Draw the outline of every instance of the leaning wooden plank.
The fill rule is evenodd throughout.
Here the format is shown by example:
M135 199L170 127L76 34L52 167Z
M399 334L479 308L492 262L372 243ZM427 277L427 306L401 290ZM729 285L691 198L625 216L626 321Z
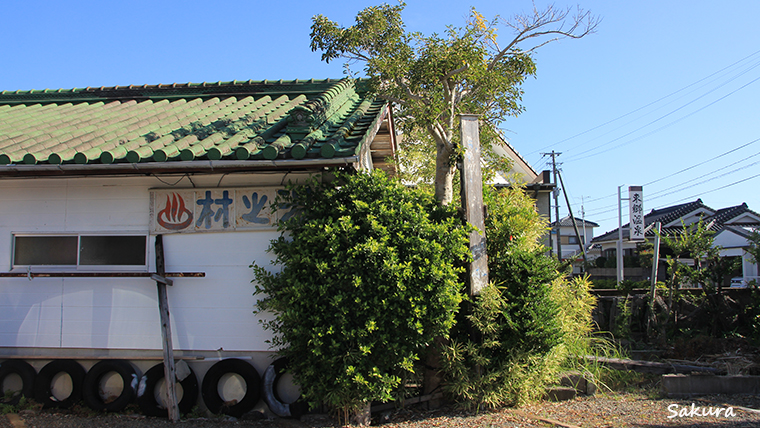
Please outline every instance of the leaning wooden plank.
M166 404L169 420L173 422L179 421L180 417L176 390L175 377L176 379L173 352L169 309L167 295L166 282L156 281L157 288L163 346L164 368L166 391ZM155 240L156 260L156 268L158 276L163 278L165 274L164 252L162 235L157 235Z

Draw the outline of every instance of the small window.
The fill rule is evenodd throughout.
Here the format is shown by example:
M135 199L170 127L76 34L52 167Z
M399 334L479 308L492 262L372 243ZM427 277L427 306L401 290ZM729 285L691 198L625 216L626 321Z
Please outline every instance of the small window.
M61 236L14 236L14 266L144 266L146 262L146 249L147 237L143 235L65 235Z
M14 265L77 265L77 236L17 236L15 239L15 254Z

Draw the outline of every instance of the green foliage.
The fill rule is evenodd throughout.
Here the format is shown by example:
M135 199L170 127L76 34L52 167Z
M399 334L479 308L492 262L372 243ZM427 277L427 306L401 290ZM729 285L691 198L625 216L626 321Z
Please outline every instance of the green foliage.
M619 339L631 339L631 324L633 312L632 311L632 300L630 296L626 296L618 301L617 308L618 310L614 325L615 326L612 332L614 336Z
M447 337L462 298L460 277L463 263L469 256L467 229L453 209L439 206L431 196L412 190L378 171L371 174L337 174L337 181L330 183L313 182L291 187L292 191L282 202L302 207L301 214L280 225L283 235L269 247L282 271L272 274L262 266L252 265L256 280L257 312L275 315L263 325L275 334L272 343L280 355L290 358L291 368L304 396L312 402L322 402L347 414L372 401L388 401L399 387L403 376L413 371L415 362L435 337Z
M519 188L500 193L487 192L489 215L486 222L488 242L490 285L468 304L471 308L458 324L451 342L442 352L443 371L446 379L445 391L466 407L476 409L507 404L519 404L541 397L547 384L554 380L561 367L568 362L571 352L585 342L591 329L591 312L595 300L588 291L591 285L587 278L580 278L570 281L559 273L557 261L545 255L545 249L536 242L546 224L536 213L532 202Z
M15 404L0 403L0 415L3 415L11 413L17 413L24 410L32 410L39 411L43 406L39 404L34 401L35 400L30 399L25 396L21 396L18 402ZM7 401L14 397L15 395L21 393L18 391L6 391L4 394L4 399Z
M536 212L535 201L522 189L518 187L497 190L490 186L484 186L483 191L484 204L488 207L488 215L485 220L487 232L487 240L489 259L502 260L515 251L531 251L544 248L540 241L548 230L548 221Z
M636 289L647 289L651 287L651 282L646 280L638 281L628 280L624 280L620 283L613 284L613 288L617 288L619 290L629 293Z
M760 264L760 232L757 230L753 230L750 234L748 241L749 245L746 251L749 253L751 262L756 264Z

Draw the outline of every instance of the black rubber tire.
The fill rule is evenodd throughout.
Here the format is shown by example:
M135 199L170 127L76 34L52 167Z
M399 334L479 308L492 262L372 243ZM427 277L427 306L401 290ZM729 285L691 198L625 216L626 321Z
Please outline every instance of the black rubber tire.
M163 363L159 363L150 368L142 377L138 388L137 403L143 413L147 416L164 417L168 417L168 410L160 406L156 400L154 391L158 383L164 376L164 367ZM181 414L186 414L196 405L198 394L198 386L197 377L191 368L190 374L180 382L183 390L183 394L182 398L178 404L179 410Z
M7 377L12 374L16 374L21 378L22 386L20 393L15 395L7 400L4 399L4 394L0 394L0 404L14 405L18 404L22 396L29 398L33 398L34 390L34 384L37 373L35 369L24 360L5 360L0 365L0 388Z
M299 418L308 411L309 405L300 397L293 403L286 403L282 400L277 392L277 384L284 373L288 365L288 358L280 358L273 362L265 371L263 382L263 397L270 410L278 416L288 418Z
M224 414L239 418L244 414L252 410L261 397L261 379L255 368L250 364L245 361L238 359L230 358L218 362L211 367L204 376L201 389L203 400L207 408L214 414ZM235 404L231 405L226 404L218 392L218 384L222 377L228 373L238 374L246 383L246 392L243 398Z
M136 386L137 375L135 369L128 361L122 360L104 360L95 364L87 373L84 379L83 392L83 399L86 405L96 411L116 412L124 410L133 400L136 394L135 390ZM99 394L100 383L104 376L113 371L122 378L123 387L120 395L113 401L106 403Z
M82 396L83 382L86 373L83 367L77 362L73 360L53 360L44 366L39 372L34 383L34 399L45 408L69 408L80 401ZM69 396L63 400L59 400L54 397L52 393L52 382L54 378L58 373L65 373L70 376L72 383L72 390Z

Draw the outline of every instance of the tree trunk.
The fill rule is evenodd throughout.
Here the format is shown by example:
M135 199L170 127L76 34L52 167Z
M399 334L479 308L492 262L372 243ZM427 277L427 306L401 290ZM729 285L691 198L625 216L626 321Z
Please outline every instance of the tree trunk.
M360 426L370 426L371 422L371 403L367 402L363 407L357 410L351 417L351 425Z
M452 165L451 158L451 153L444 144L440 142L436 144L437 149L436 162L435 189L435 199L442 205L449 205L453 200L453 181L455 170L455 165Z

